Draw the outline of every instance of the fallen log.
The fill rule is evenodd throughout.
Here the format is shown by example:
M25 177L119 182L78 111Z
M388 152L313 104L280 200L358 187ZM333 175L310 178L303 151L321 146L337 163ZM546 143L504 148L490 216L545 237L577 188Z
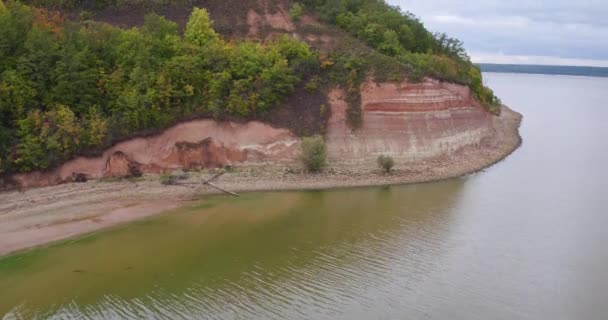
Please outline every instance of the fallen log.
M211 177L203 181L201 181L199 185L193 189L193 193L197 191L202 186L208 184L212 181L218 178L226 172L224 171L217 173Z
M225 189L210 182L207 182L206 185L208 185L218 189L224 192L234 196L238 197L240 196L236 193Z
M194 188L193 189L193 194L197 192L203 185L207 185L215 188L229 194L238 197L240 196L237 193L230 191L217 185L211 182L217 179L224 174L225 174L225 170L221 172L217 173L211 177L207 179L202 181Z

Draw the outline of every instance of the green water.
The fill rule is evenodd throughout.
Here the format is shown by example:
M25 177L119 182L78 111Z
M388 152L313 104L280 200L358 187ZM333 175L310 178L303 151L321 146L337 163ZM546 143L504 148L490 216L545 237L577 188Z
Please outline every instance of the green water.
M383 188L350 189L322 192L252 193L239 198L221 196L203 199L199 204L86 237L0 260L0 319L422 319L604 319L608 317L608 214L608 177L604 168L608 160L608 126L604 97L608 79L576 77L488 74L487 78L503 100L526 115L522 131L525 145L507 160L479 174L437 183Z
M393 210L403 210L412 226L431 228L435 217L422 208L433 207L441 216L462 186L461 180L449 183L404 188L409 191L396 198L394 189L355 190L328 192L249 194L239 199L219 197L203 201L201 206L179 210L157 218L136 223L104 233L9 259L0 265L0 288L12 288L0 303L0 310L7 311L25 301L22 311L42 311L44 316L52 314L78 314L101 315L110 310L118 315L175 312L221 314L223 307L220 303L244 299L238 303L253 308L267 299L283 297L286 309L297 308L299 303L288 303L295 291L301 293L300 299L323 299L314 288L307 288L296 282L314 280L334 272L334 278L350 269L368 272L365 262L378 263L387 259L392 250L382 250L383 237L393 236L404 244L429 240L431 233L419 239L398 239L403 221ZM435 193L442 193L446 196L440 204L435 202ZM327 300L341 292L324 292ZM365 252L358 251L360 244L367 247ZM405 207L403 200L417 205ZM327 258L332 264L331 268L324 264Z

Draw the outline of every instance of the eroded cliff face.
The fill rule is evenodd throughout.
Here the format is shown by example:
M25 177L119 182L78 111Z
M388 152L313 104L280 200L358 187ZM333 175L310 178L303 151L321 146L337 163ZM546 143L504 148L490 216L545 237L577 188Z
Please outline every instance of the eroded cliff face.
M491 144L495 134L495 119L472 98L466 86L445 83L432 79L426 79L421 83L376 83L371 80L363 84L361 89L363 122L360 128L354 131L346 123L346 106L343 91L336 89L329 92L331 115L327 127L326 141L330 165L361 165L370 166L380 154L390 155L401 163L420 161L446 156L465 147ZM129 140L118 144L104 152L100 157L92 158L79 157L66 163L53 171L15 175L13 179L20 187L39 187L77 180L78 174L83 174L88 178L122 177L146 173L161 173L181 169L200 169L221 167L227 165L298 165L300 139L287 129L275 128L257 121L245 123L219 122L212 120L196 120L177 125L156 136Z
M89 178L122 177L146 173L160 173L180 169L195 169L214 168L243 163L254 165L274 164L294 161L299 151L299 139L287 129L278 129L257 121L252 121L247 123L219 122L211 120L197 120L179 124L156 136L129 140L118 144L104 152L100 157L90 158L80 157L70 161L56 169L48 172L37 172L16 175L12 178L20 187L36 187L52 185L75 180L77 174L83 174Z
M492 115L485 111L480 104L471 97L468 87L445 83L432 79L426 79L421 83L376 83L371 80L364 84L361 91L363 120L360 128L355 131L351 130L346 122L346 113L347 105L344 99L344 93L340 90L332 90L329 97L332 109L332 115L329 121L327 139L328 153L330 160L336 163L353 163L372 162L381 154L390 155L397 160L406 161L418 161L447 155L469 145L479 145L485 140L491 140L494 133Z

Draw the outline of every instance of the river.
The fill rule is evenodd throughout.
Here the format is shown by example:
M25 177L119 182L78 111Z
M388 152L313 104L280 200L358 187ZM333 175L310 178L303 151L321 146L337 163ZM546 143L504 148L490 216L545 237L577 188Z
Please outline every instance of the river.
M482 172L462 178L434 183L382 188L370 188L312 192L252 193L237 199L221 196L206 198L200 204L106 231L0 260L0 316L4 319L140 318L163 319L565 319L608 319L608 137L607 78L487 73L484 78L506 104L525 115L521 130L524 145L506 160Z

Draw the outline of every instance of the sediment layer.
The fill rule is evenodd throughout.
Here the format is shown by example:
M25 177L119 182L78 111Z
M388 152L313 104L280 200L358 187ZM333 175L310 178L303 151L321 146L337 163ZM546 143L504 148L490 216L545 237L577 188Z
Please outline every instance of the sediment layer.
M372 164L380 154L389 155L397 160L409 162L421 161L451 154L466 146L480 146L485 141L490 141L495 138L495 130L491 115L471 97L468 87L450 84L431 79L426 79L421 83L376 83L370 80L361 87L362 126L353 132L346 123L347 104L342 90L333 90L329 96L332 107L332 115L329 121L327 138L329 156L332 161L340 163L365 163Z
M342 90L334 89L328 93L331 114L328 124L326 138L328 157L331 165L365 165L372 166L379 155L389 155L399 162L414 163L451 155L466 147L484 148L496 139L495 117L488 112L471 97L468 87L427 78L422 83L377 83L370 79L361 86L362 126L356 130L351 129L346 120L347 104ZM91 179L132 176L141 173L165 173L180 169L195 170L216 168L227 166L298 165L300 139L287 129L273 127L257 121L241 123L206 120L194 120L177 125L156 136L132 139L118 144L107 150L99 157L90 158L80 157L70 161L52 171L14 175L13 180L21 188L43 187L72 181L79 177Z

